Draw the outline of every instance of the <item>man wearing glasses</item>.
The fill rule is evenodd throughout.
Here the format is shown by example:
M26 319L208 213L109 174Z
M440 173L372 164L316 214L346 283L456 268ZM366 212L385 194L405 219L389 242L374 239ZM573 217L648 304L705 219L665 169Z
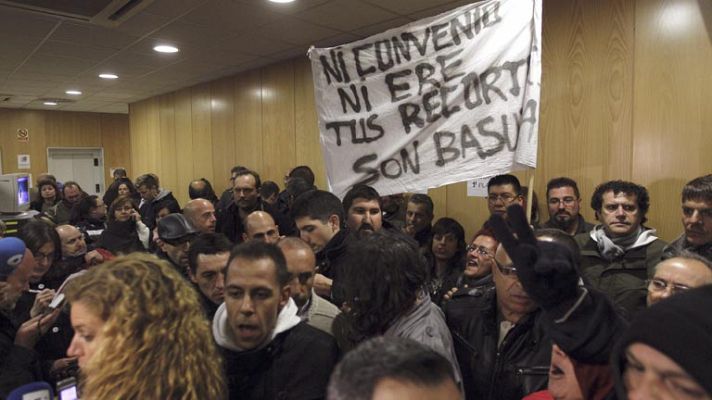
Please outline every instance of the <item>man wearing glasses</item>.
M293 237L281 239L277 245L282 251L286 259L287 269L292 276L289 284L291 296L298 308L297 315L312 326L331 335L333 320L340 312L338 308L325 299L317 295L313 290L314 279L316 267L316 259L314 253L309 245L300 239Z
M510 174L496 175L488 181L488 207L490 214L497 214L505 216L506 209L509 205L517 203L524 208L524 199L521 193L521 185L517 177Z
M660 262L655 268L655 273L652 279L648 280L647 295L647 305L650 306L673 295L679 294L690 289L710 284L712 284L712 262L697 254L687 250L683 250L678 256Z
M550 219L542 225L543 228L552 228L559 229L573 236L577 234L590 232L593 228L593 224L586 222L579 212L581 202L579 190L575 181L566 177L559 177L549 181L547 185L547 202Z
M712 261L712 174L696 178L686 184L682 192L682 221L684 229L684 233L664 249L664 258L672 257L684 250L688 250L701 255L707 259Z
M538 306L525 291L516 273L516 267L501 244L493 257L492 276L495 285L476 291L459 290L444 307L448 325L453 335L455 350L462 374L467 399L517 399L546 387L552 343L541 319L542 314Z

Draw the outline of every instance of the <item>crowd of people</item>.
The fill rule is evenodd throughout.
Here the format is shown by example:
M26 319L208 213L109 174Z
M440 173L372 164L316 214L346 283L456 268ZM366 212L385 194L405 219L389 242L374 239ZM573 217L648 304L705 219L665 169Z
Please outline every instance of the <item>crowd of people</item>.
M575 181L565 176L549 180L546 190L547 221L526 215L527 193L514 175L498 175L489 180L487 203L491 218L469 239L460 221L447 217L434 221L435 205L425 193L381 196L372 186L356 185L342 199L315 186L311 168L298 165L286 175L283 190L274 182L262 182L258 172L239 166L232 168L229 187L221 194L203 177L189 183L190 202L181 205L155 174L144 174L131 181L121 169L103 197L87 195L75 181L61 183L47 173L39 177L32 207L39 215L22 225L17 237L0 238L0 398L30 381L58 382L70 377L78 380L82 399L134 398L157 399L566 399L712 399L712 317L705 305L712 305L712 174L696 178L685 184L681 196L682 234L667 244L645 223L651 200L645 186L617 179L599 184L589 199L597 221L586 221L580 213L583 199Z

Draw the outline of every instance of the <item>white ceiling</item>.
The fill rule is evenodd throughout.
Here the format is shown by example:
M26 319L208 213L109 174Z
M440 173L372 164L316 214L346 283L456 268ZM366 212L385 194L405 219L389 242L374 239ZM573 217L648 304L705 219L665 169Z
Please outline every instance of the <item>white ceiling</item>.
M298 0L290 4L278 4L262 0L156 0L113 29L70 18L0 6L0 94L10 99L0 102L0 107L117 113L127 113L129 103L276 62L305 55L310 45L321 47L346 43L477 0ZM153 51L153 46L160 43L173 44L182 50L175 54L160 54ZM72 99L77 101L53 106L44 105L40 98ZM97 78L101 72L113 72L120 76L119 80L109 81ZM82 90L82 96L68 96L64 92L69 89Z

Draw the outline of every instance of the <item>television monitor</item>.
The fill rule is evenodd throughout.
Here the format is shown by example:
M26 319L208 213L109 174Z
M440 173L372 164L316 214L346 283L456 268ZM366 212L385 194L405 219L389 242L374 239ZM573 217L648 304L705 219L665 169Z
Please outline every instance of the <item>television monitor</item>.
M29 174L25 173L15 173L11 174L0 175L0 212L5 213L20 213L29 210L30 202L30 189L31 179Z

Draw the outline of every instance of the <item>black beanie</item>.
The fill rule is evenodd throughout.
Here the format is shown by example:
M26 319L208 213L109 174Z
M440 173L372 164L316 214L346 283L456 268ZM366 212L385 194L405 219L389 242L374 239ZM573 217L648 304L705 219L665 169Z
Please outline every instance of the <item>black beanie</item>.
M629 345L637 342L646 344L663 353L673 360L710 394L712 394L712 285L707 285L666 299L639 313L624 334L616 352L618 359L614 361L614 370L622 367L621 363L624 358L624 352Z

